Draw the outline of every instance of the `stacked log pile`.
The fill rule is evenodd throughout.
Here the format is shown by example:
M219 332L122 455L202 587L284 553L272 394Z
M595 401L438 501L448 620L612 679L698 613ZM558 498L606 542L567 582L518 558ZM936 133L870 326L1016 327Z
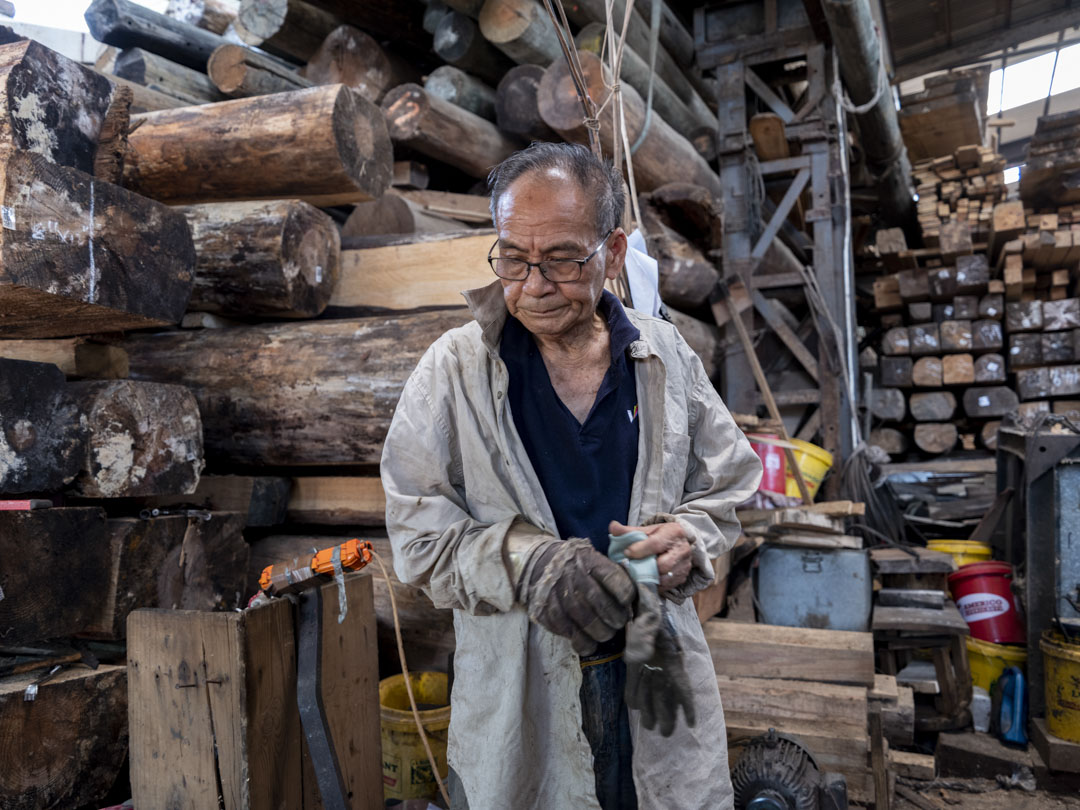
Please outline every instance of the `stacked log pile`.
M876 426L871 441L897 458L910 450L935 455L957 449L994 448L1000 420L1011 416L1028 417L1041 411L1076 412L1080 395L1080 299L1076 298L1080 261L1080 206L1034 209L1021 200L1003 200L1004 186L1000 185L1000 159L980 147L963 147L952 155L916 165L915 176L919 185L923 234L933 248L909 249L899 229L878 231L865 266L878 273L873 282L874 315L870 323L878 336L863 354L863 369L874 374L874 387L867 404Z
M1080 203L1080 125L1080 112L1072 111L1038 118L1036 130L1028 145L1026 163L1021 171L1020 191L1022 199L1027 203L1036 206L1055 206Z
M0 569L0 675L72 655L71 638L108 647L119 666L93 671L75 666L42 687L42 742L4 753L18 779L0 782L0 806L81 806L101 799L122 764L126 745L123 648L127 615L138 608L235 609L252 596L261 566L360 535L390 557L378 469L383 440L404 381L425 349L442 333L469 320L459 291L493 281L485 256L495 239L481 181L493 165L534 138L585 140L579 114L568 111L562 57L541 4L528 0L440 5L383 2L174 0L165 16L125 0L94 0L85 14L93 35L109 47L93 70L74 65L30 40L0 45L0 91L8 95L1 138L4 263L0 271L0 498L26 500L24 512L0 512L0 557L14 560L32 546L51 558L43 565ZM661 48L667 103L685 119L670 123L655 111L635 169L665 294L679 305L672 316L713 375L721 353L708 302L720 243L718 179L681 128L710 118L679 20L667 14ZM376 582L382 674L397 670L388 593L395 589L412 667L445 670L454 644L451 620L414 587ZM0 740L20 739L25 676L0 677ZM58 639L55 654L9 661L8 645L37 646ZM96 745L82 745L54 725L58 705ZM626 85L631 140L643 126L643 101ZM603 4L584 5L575 30L603 20ZM603 78L598 59L583 51L599 100ZM22 137L43 127L58 134L52 139ZM24 103L25 87L35 87L35 104ZM636 32L648 28L635 10Z

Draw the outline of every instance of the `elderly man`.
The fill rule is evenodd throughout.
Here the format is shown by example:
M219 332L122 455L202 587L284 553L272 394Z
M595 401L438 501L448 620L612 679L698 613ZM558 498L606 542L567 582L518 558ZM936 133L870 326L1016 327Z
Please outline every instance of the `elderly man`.
M448 753L452 806L472 810L519 808L645 808L684 810L732 807L724 719L710 655L690 597L714 578L710 560L732 546L740 530L733 507L754 493L762 473L759 462L705 375L702 364L670 324L625 309L603 286L622 270L628 242L619 225L623 208L622 178L580 145L534 144L498 165L489 178L492 212L498 235L489 260L498 280L465 296L476 320L444 335L429 349L406 384L386 442L381 465L396 572L403 581L423 587L439 608L454 608L457 644ZM607 557L609 535L644 532L625 554L635 559L658 555L659 601ZM625 664L644 627L655 630L655 648Z

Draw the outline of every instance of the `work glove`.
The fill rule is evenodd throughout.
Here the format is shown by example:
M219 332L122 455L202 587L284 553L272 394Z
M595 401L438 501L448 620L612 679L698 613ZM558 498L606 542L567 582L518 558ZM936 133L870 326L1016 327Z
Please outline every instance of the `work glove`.
M525 605L531 619L553 633L570 639L577 655L589 655L596 649L597 643L609 640L630 621L636 594L636 588L628 573L620 566L595 550L589 541L577 538L563 540L553 539L538 546L531 555L518 584L518 601Z
M625 654L627 673L625 700L628 706L640 712L643 726L650 731L659 726L660 735L668 738L675 730L679 706L683 708L687 725L693 727L696 719L692 692L689 679L684 666L683 654L673 627L654 586L638 583L637 604L634 618L627 627Z

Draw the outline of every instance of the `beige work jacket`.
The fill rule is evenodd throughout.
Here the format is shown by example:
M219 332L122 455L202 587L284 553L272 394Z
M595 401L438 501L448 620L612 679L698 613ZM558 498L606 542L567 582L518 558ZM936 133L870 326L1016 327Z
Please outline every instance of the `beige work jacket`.
M507 313L500 283L464 293L476 320L442 335L425 354L405 386L384 446L381 471L387 499L386 521L399 579L423 587L438 608L453 608L457 643L448 757L463 784L471 810L597 808L590 747L582 731L579 698L581 668L569 641L531 622L516 598L507 559L508 530L516 518L555 535L557 526L517 431L506 400L508 373L497 351ZM713 665L690 595L714 579L710 560L733 546L741 530L733 508L757 490L762 465L707 378L700 361L670 323L627 310L642 337L631 345L641 420L639 453L627 525L678 520L693 543L693 571L668 608L683 646L696 701L697 725L690 730L681 717L674 735L667 739L642 728L636 712L631 711L634 780L641 810L719 810L732 807L725 726Z

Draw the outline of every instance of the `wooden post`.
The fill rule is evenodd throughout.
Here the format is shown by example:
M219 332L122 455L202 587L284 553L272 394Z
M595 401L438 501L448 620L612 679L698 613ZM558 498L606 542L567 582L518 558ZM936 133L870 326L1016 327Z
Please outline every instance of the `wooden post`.
M372 104L340 84L146 114L134 118L138 126L128 139L132 148L125 166L125 185L144 194L173 203L206 202L215 200L300 198L326 205L377 198L389 187L392 168L391 148L382 113Z
M207 458L239 464L281 465L306 464L379 463L382 442L404 382L427 347L447 329L465 324L470 317L462 309L408 315L138 335L130 334L120 344L128 350L133 378L174 382L189 386L199 401Z
M54 337L174 324L180 320L190 293L195 255L187 225L180 214L163 205L94 178L75 169L58 166L31 152L16 150L2 160L0 195L5 228L0 229L0 245L5 259L0 267L0 337Z
M488 42L481 33L475 19L455 11L444 16L434 34L433 46L437 55L448 63L464 70L492 84L497 83L514 66L514 62Z
M191 229L197 257L195 279L189 309L231 316L314 317L321 313L330 299L339 276L340 237L337 226L330 217L307 203L295 201L221 203L187 207L183 210Z
M351 26L343 25L330 32L310 58L301 72L313 84L327 84L342 83L352 88L373 103L379 103L390 88L419 78L418 71L405 69L399 60L391 60L376 40L364 32Z
M391 137L395 143L400 143L438 160L448 163L475 177L485 177L492 168L522 146L502 133L494 124L429 93L416 84L404 84L388 93L382 103Z
M649 191L670 182L688 182L703 186L719 199L724 195L719 178L691 144L661 118L654 114L644 141L633 157L635 178L639 191ZM583 123L581 105L564 60L557 60L546 71L538 93L539 110L547 124L566 139L581 143L587 143L587 133ZM634 143L644 126L644 102L632 87L624 85L621 90L629 140ZM594 53L578 52L590 94L595 99L603 99L606 94L602 65ZM614 134L610 114L606 111L601 117L601 137L606 152L611 154Z
M237 98L291 91L308 87L315 83L289 67L275 60L241 45L225 44L214 50L207 64L207 70L210 79L219 91L226 96Z
M179 99L189 104L200 104L224 100L223 95L205 73L175 63L140 48L130 48L121 52L115 62L114 71L117 76Z
M92 36L98 41L121 48L141 48L198 71L203 71L212 51L226 41L218 34L164 15L129 0L93 0L84 16Z
M501 130L521 138L526 141L555 141L559 138L544 122L539 112L537 97L539 86L544 74L544 69L536 65L521 65L512 67L499 82L496 93L496 123Z
M424 83L425 90L429 93L490 121L495 121L495 91L487 85L456 67L444 64L430 73Z

